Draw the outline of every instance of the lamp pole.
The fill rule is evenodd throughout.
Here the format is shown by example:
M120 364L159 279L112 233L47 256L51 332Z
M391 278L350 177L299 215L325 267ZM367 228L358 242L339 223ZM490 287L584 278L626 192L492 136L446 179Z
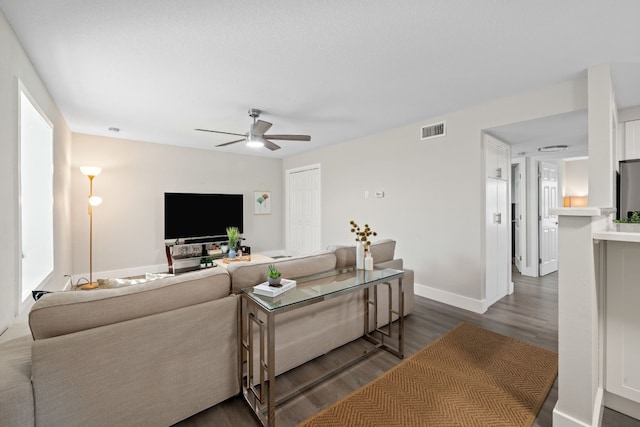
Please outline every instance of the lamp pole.
M92 186L95 175L88 175L90 182L90 189L88 202L89 228L90 235L89 242L89 261L90 273L89 284L93 286L92 273L92 237L93 209L93 205L91 204L91 200L93 196Z
M80 168L83 174L89 178L90 184L90 189L88 199L89 230L89 283L83 286L82 289L92 289L98 286L94 284L92 276L92 255L93 237L92 239L93 231L93 207L99 205L103 200L99 197L93 195L93 180L102 170L98 167L86 166Z

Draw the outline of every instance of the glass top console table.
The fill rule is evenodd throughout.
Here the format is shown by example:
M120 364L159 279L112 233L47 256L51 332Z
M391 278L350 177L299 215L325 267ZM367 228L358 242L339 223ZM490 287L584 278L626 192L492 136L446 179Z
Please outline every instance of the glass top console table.
M360 270L350 270L334 271L296 279L297 286L275 297L269 297L253 293L253 287L242 290L239 314L240 318L239 378L243 396L263 425L271 427L275 426L275 409L277 405L365 358L382 348L400 358L404 358L404 294L403 283L404 271L392 269ZM374 345L370 350L360 354L354 359L328 372L321 377L307 382L281 396L275 396L275 328L278 314L298 309L346 294L362 291L364 300L364 312L363 337ZM378 302L377 293L369 290L379 285L386 285L388 289L388 324L378 327ZM392 282L397 282L398 309L394 311Z

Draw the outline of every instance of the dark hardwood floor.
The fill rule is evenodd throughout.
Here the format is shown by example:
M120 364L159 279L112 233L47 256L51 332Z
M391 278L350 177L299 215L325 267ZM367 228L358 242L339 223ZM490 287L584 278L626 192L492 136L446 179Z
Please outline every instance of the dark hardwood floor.
M523 277L514 270L515 292L495 304L484 314L480 315L416 296L416 310L405 320L406 356L414 353L461 322L467 322L538 346L557 351L558 315L557 311L558 287L557 272L541 278ZM277 426L293 426L375 378L401 361L388 353L381 351L313 388L282 404L277 410ZM182 427L195 426L217 426L221 427L260 426L241 397L234 397L177 424ZM341 361L359 352L367 344L358 340L282 375L276 381L278 390L285 390L320 374ZM557 379L533 425L540 427L552 425L552 412L557 400ZM606 409L602 426L640 427L640 421Z

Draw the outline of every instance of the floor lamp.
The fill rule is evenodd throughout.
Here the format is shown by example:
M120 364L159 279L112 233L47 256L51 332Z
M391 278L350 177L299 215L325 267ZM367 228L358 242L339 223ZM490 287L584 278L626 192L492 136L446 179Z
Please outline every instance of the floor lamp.
M93 282L92 277L92 245L93 211L93 207L100 205L102 202L102 198L93 195L93 179L102 172L100 167L88 166L82 166L80 169L83 174L89 178L90 184L90 189L88 199L89 230L89 283L81 286L81 289L95 289L99 284Z

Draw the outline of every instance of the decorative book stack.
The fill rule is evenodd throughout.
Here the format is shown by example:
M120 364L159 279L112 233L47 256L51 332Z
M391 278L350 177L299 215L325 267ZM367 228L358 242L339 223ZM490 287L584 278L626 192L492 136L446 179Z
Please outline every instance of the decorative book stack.
M287 279L281 279L281 286L279 287L270 286L268 282L265 282L258 285L254 286L253 290L255 294L263 295L265 296L274 297L279 295L286 291L296 287L296 281Z

